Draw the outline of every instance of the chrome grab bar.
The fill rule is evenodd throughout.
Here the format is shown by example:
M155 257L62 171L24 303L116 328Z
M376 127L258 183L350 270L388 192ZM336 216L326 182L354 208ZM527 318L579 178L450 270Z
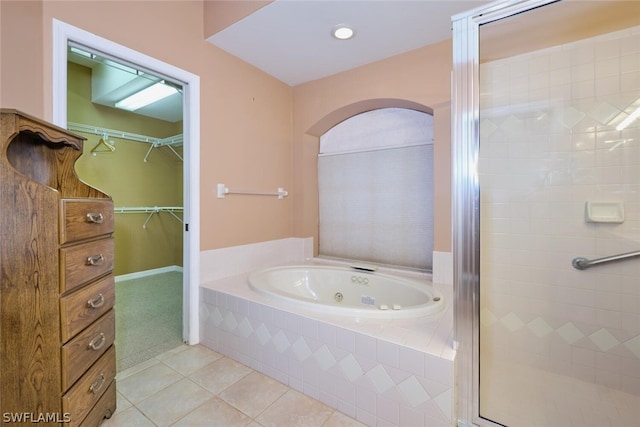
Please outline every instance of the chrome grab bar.
M617 255L590 260L586 258L582 257L577 257L572 260L572 266L579 270L584 270L594 265L615 261L622 260L628 258L640 256L640 251L635 251Z

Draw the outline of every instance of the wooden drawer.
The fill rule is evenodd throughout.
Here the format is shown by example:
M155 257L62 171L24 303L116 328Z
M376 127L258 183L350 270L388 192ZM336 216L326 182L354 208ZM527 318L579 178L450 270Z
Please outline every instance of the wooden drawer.
M111 346L105 353L76 383L62 398L63 413L69 413L72 424L81 423L101 397L108 389L115 377L116 372L115 347Z
M114 265L114 242L113 238L107 238L60 249L61 277L60 279L61 293L63 293L111 271Z
M111 310L96 322L87 328L62 347L62 389L67 390L113 343L115 338L115 311Z
M116 381L112 381L108 388L87 416L82 422L81 427L95 427L101 425L104 418L110 418L115 411L117 398L116 395ZM72 419L70 425L72 427L79 424Z
M66 342L75 335L112 308L115 303L115 292L114 279L113 275L109 275L87 286L77 290L66 296L60 298L61 318L61 329L62 343Z
M113 204L111 200L81 199L61 199L60 230L60 243L64 244L68 242L75 241L112 233L114 230L114 215Z

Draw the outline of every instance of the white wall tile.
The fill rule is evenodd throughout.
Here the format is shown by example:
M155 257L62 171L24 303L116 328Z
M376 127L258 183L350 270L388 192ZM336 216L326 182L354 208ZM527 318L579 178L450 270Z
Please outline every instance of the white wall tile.
M288 238L277 240L199 252L201 269L200 274L201 283L205 283L226 277L244 274L248 272L286 263L299 263L304 262L309 253L309 247L312 247L312 238Z
M489 255L485 249L481 259L484 283L483 325L500 345L520 359L537 366L553 366L554 362L536 349L536 343L551 349L550 353L564 358L558 372L565 372L572 362L572 376L594 380L603 385L635 388L629 382L619 381L612 367L616 358L633 356L634 344L624 345L640 333L640 289L637 285L640 268L633 262L599 266L597 271L580 272L572 269L569 262L575 255L593 258L637 249L640 239L635 231L640 223L640 148L626 141L638 138L639 121L623 132L615 130L613 119L640 96L640 48L638 28L482 65L481 75L490 76L482 84L499 86L495 96L483 98L483 105L491 108L481 126L480 178L484 242L493 248ZM613 197L624 201L625 209L632 214L621 224L595 224L585 222L584 203L588 200L607 200ZM530 89L529 102L534 92L549 93L546 115L540 115L541 103L527 113L521 93L526 85ZM482 131L487 119L501 127L489 133ZM504 86L508 86L509 96L498 95ZM504 339L513 334L513 343ZM572 350L571 362L565 356ZM515 78L508 73L519 71Z
M355 353L355 346L356 334L355 332L340 328L336 332L336 346L350 353Z

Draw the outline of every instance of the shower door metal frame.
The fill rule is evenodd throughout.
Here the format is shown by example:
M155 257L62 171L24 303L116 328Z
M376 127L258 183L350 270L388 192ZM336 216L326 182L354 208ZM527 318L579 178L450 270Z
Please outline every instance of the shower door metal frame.
M501 426L480 416L480 398L479 394L480 376L479 350L480 340L480 197L478 177L479 137L479 50L479 31L481 25L553 3L560 0L510 0L494 2L452 17L453 43L452 100L452 166L453 216L454 292L455 298L454 323L456 356L455 369L455 416L459 427L482 426Z

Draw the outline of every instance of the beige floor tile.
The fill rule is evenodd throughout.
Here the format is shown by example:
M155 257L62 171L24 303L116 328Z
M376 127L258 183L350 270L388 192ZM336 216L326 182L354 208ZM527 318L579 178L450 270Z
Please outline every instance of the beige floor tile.
M288 390L288 387L262 374L256 372L252 372L219 394L220 398L232 405L251 417L254 418L263 411Z
M185 378L176 383L171 385L148 398L136 405L141 412L159 426L168 426L180 419L213 397L213 395L196 384Z
M149 360L142 362L125 370L121 371L116 374L116 380L122 380L131 375L135 374L148 368L152 366L160 363L160 361L154 358Z
M244 377L252 372L251 369L227 357L223 357L190 375L189 378L214 394L218 394Z
M118 391L116 394L116 413L124 410L129 408L134 405L129 401Z
M184 345L117 374L117 410L111 419L103 422L102 427L124 426L139 427L173 426L182 427L212 426L217 427L263 427L267 426L284 427L302 426L307 427L319 426L326 427L362 427L360 423L270 378L203 346L188 346Z
M197 345L176 353L162 359L162 362L184 375L189 375L224 356L203 346Z
M165 365L159 363L151 366L139 372L128 376L122 380L116 381L117 389L124 397L135 405L148 397L183 378L179 373Z
M173 425L173 427L208 427L213 426L236 427L244 427L253 421L250 418L230 405L218 398L214 397L183 418Z
M330 417L334 410L322 403L294 390L289 390L262 413L256 417L257 421L267 427L285 426L290 427L320 427Z
M156 426L135 407L130 407L122 411L118 411L109 419L104 420L100 427L154 427Z
M180 346L156 356L155 358L162 361L176 354L189 349L192 347L186 344L184 344Z

